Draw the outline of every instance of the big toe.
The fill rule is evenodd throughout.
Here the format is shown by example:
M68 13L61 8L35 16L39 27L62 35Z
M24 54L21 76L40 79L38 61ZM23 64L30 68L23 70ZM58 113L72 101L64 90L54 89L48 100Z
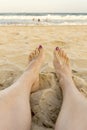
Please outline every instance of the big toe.
M44 59L45 57L44 53L44 49L41 45L38 47L39 55L38 54L39 59Z

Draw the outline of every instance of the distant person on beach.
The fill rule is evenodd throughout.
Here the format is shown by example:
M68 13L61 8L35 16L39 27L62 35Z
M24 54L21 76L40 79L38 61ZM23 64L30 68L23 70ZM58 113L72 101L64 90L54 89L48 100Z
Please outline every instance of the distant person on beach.
M35 18L31 19L34 21L35 21Z
M38 23L39 22L42 20L38 19Z
M32 52L29 56L29 64L26 70L25 71L17 81L9 87L7 89L0 91L0 130L30 130L31 128L31 118L30 99L30 94L33 92L37 91L39 88L39 74L40 70L45 58L44 52L44 48L40 45L39 47ZM63 50L57 47L56 48L54 51L54 60L53 62L57 77L58 77L59 83L63 93L63 101L59 116L58 117L55 127L55 130L87 130L87 100L77 89L72 79L72 73L69 59L66 54Z

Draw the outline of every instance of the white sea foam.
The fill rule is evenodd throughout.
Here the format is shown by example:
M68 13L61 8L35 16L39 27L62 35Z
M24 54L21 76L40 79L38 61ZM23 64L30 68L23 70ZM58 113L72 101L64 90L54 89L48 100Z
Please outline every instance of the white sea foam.
M78 15L80 16L76 15L68 15L64 16L60 15L54 15L40 16L19 16L15 15L17 16L0 16L0 19L30 19L30 20L34 18L36 19L40 18L38 19L50 19L59 20L57 19L66 20L87 20L87 15Z
M67 24L72 25L78 25L76 24L83 25L87 25L87 14L72 14L74 15L70 14L50 14L42 15L44 14L40 15L42 14L38 15L23 15L25 14L21 15L14 15L10 14L12 15L0 15L0 24L36 24L40 23L38 24L57 25L69 25Z

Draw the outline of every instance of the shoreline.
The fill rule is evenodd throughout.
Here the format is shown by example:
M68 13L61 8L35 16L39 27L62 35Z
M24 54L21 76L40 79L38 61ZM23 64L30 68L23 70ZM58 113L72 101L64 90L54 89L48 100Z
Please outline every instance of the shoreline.
M1 24L0 27L10 27L14 26L19 27L56 27L56 26L58 27L65 26L63 27L67 26L74 27L78 26L76 27L81 26L79 27L83 26L87 26L87 25L45 25L39 24L41 25L37 24L39 25L27 25L21 24L23 25L13 24L8 24L4 25L6 24Z

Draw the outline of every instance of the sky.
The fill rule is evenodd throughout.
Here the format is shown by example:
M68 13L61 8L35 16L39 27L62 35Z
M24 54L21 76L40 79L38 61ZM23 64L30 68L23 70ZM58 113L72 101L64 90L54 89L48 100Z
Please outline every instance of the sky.
M60 12L79 13L84 12L82 13L87 13L87 0L0 0L0 13L5 12Z

